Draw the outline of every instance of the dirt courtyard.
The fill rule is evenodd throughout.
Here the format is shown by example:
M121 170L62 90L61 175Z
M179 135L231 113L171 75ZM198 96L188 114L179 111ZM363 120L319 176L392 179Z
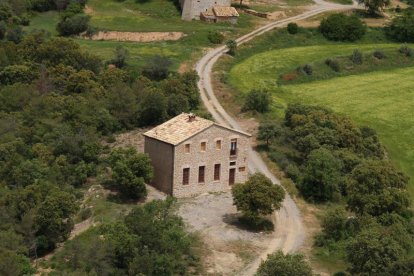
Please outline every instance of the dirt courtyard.
M261 232L252 232L241 228L238 224L238 213L234 205L230 191L222 193L214 193L203 194L192 198L178 199L178 213L184 220L190 231L200 235L204 243L205 251L202 258L206 272L210 275L239 275L242 270L266 249L271 240L274 238L273 232L269 233Z

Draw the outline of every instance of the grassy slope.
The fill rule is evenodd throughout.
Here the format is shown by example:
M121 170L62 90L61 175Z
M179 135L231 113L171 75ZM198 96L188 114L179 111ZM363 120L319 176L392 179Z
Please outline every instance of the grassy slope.
M275 103L284 105L277 110L280 115L283 111L283 106L290 102L297 101L324 105L332 108L337 111L350 115L354 120L361 124L368 125L376 129L395 163L411 177L410 193L414 195L414 137L414 78L412 78L414 68L396 69L368 73L355 76L342 77L302 84L277 87L275 83L278 76L295 66L337 55L349 55L354 49L367 50L391 48L397 49L399 45L391 44L368 44L363 45L349 44L346 45L327 45L291 48L269 51L255 55L234 66L231 71L229 78L230 84L240 91L245 92L255 87L267 88L274 92Z

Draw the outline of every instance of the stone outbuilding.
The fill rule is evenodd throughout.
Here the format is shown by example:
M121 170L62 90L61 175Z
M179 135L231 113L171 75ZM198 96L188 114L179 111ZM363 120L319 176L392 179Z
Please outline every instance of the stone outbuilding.
M248 175L247 160L250 147L250 134L223 126L212 121L190 114L184 113L152 129L144 134L145 140L144 151L150 156L154 171L153 186L167 194L177 197L186 197L208 192L217 192L229 190L233 184L246 182Z
M202 20L210 22L230 22L234 24L237 22L239 15L237 11L234 7L231 7L231 0L180 0L180 3L182 11L182 19L189 21L194 19L197 20Z

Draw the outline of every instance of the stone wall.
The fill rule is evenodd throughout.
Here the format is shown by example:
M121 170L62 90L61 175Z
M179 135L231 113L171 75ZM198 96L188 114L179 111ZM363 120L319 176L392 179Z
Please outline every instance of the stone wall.
M167 194L172 194L173 165L174 151L174 147L171 145L155 139L147 137L145 139L144 152L148 154L151 159L151 163L154 169L154 177L151 185L163 192Z
M206 192L217 192L229 190L231 187L229 184L229 168L236 168L235 183L242 183L246 181L248 176L247 158L250 147L250 138L242 134L219 126L215 125L175 147L173 186L173 195L177 197L185 197L200 194ZM236 157L230 157L230 141L235 138L237 139L237 153ZM183 185L183 168L190 168L190 180L188 185ZM214 164L221 164L220 181L214 181ZM199 166L205 166L205 183L198 183ZM221 139L221 150L216 149L215 140ZM201 142L207 142L207 147L205 152L201 152ZM190 145L190 153L185 153L184 146L189 143ZM235 165L230 165L230 162L235 162Z

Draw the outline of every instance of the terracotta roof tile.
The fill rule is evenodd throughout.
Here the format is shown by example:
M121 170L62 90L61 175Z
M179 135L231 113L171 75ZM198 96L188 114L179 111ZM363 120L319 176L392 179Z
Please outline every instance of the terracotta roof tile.
M245 135L250 136L249 134L217 124L214 122L194 115L194 119L190 119L191 114L186 113L182 113L166 122L144 133L145 136L153 138L173 145L177 145L200 132L208 128L213 125L216 125Z

